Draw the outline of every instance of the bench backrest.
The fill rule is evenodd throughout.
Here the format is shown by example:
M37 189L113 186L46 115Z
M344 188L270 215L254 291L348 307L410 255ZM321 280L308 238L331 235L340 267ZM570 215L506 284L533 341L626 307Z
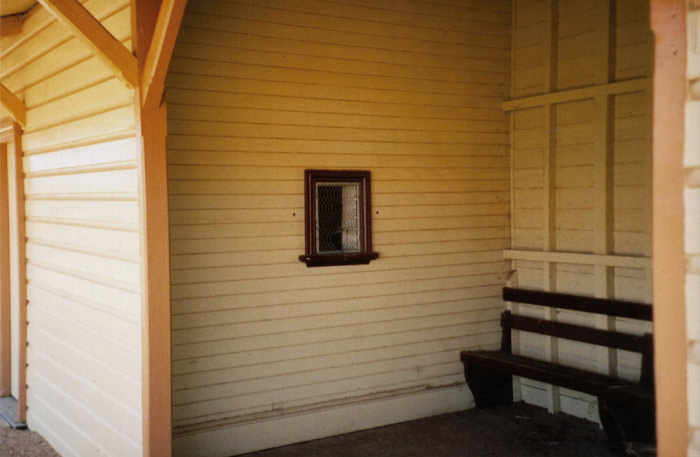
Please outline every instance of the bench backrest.
M607 347L642 353L642 366L640 384L653 385L653 338L651 334L635 335L565 323L540 319L513 314L506 310L501 317L501 324L503 328L502 351L512 352L511 329L529 332ZM565 294L545 292L522 289L503 288L503 297L505 301L538 305L570 310L650 321L652 317L651 306L639 303L619 300L611 300Z

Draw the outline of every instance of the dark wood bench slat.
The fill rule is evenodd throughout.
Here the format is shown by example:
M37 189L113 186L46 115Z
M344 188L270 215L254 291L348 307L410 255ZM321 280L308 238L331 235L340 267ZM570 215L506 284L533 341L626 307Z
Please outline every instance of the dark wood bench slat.
M564 309L628 318L647 321L652 321L652 306L636 302L588 297L574 295L504 287L503 292L503 299L507 301L553 307Z
M501 352L481 351L463 351L461 355L461 359L465 366L471 368L478 367L505 374L519 376L598 396L604 395L607 390L612 387L629 388L636 396L653 398L653 391L649 388L642 388L638 384L613 377L575 368Z
M501 319L501 327L546 335L576 341L641 353L651 353L653 349L651 335L633 335L598 329L554 321L550 321L513 314L509 312L503 312Z

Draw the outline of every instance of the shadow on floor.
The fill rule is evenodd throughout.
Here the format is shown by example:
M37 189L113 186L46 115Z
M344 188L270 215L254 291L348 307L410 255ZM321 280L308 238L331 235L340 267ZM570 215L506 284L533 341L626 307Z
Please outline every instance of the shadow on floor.
M608 449L604 433L596 424L564 414L550 414L544 409L520 403L516 404L449 414L272 449L249 454L244 457L299 457L303 456L374 457L392 456L401 457L445 457L449 456L490 457L540 457L555 456L578 457L610 457L615 456ZM642 452L629 452L630 456L655 456L653 449Z

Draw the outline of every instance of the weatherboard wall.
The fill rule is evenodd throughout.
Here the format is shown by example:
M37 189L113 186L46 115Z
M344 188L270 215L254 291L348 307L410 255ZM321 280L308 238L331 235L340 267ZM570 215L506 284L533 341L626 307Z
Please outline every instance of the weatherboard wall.
M27 423L31 429L40 433L62 456L133 456L142 454L141 393L141 304L138 156L135 127L134 92L117 79L70 31L39 6L24 22L22 34L1 38L1 81L27 105L27 125L23 133L26 242L27 298ZM131 22L129 0L90 0L83 4L115 36L130 48Z
M458 357L461 349L496 347L500 339L501 288L510 267L501 254L510 245L509 122L501 107L510 87L510 3L498 1L401 2L308 2L189 2L167 80L172 301L174 449L177 455L226 455L466 408L472 402ZM304 169L369 169L372 182L373 247L380 257L369 265L308 268L297 259L304 251Z

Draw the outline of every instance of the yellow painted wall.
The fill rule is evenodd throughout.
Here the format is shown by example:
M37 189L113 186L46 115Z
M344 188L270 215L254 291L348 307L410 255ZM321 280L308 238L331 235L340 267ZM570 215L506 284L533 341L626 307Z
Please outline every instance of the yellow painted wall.
M260 1L245 3L210 1L189 2L167 80L169 191L170 197L173 336L173 412L176 455L226 455L465 408L471 404L458 354L461 349L498 346L501 291L509 265L500 252L509 246L509 122L500 104L509 94L511 7L509 1L381 2ZM303 175L306 168L363 169L372 172L373 245L381 257L367 266L308 268L296 258L304 252Z
M62 456L133 456L141 454L141 301L139 235L138 178L133 95L63 24L57 22L41 7L25 21L22 34L1 39L0 80L27 105L27 127L23 134L26 205L28 326L27 371L27 425L47 439ZM83 4L112 33L130 48L130 12L128 0L89 0Z
M596 229L596 169L602 166L594 150L601 113L593 98L554 105L554 122L550 129L554 145L554 251L596 253L596 239L602 232ZM651 91L617 94L612 100L612 211L606 232L612 235L612 255L651 257ZM544 182L545 178L545 107L513 110L513 249L545 250ZM569 0L558 2L555 72L554 91L593 86L601 83L600 71L606 8L604 1ZM545 93L549 51L547 45L549 5L545 0L516 0L515 7L512 97L518 98ZM653 39L649 26L648 2L643 0L617 0L615 4L611 82L652 77ZM613 268L611 297L651 303L651 268ZM554 291L587 295L599 294L600 284L591 265L559 264L554 267ZM559 362L600 370L600 351L588 345L558 341ZM563 390L560 399L562 411L597 420L595 398ZM545 288L543 262L514 261L520 287L540 289ZM552 409L547 386L525 379L522 389L523 399ZM630 378L639 377L639 356L619 351L616 367L620 376ZM521 352L536 357L546 357L546 337L521 335ZM615 325L619 330L634 332L650 331L651 327L638 322L618 319ZM594 317L561 311L556 319L597 325ZM544 310L538 307L523 306L521 312L543 317Z

